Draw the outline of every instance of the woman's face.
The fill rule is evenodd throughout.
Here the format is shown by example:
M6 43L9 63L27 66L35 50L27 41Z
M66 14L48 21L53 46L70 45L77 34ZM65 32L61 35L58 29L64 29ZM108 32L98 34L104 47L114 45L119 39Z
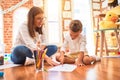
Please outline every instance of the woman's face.
M44 23L45 18L43 14L37 14L34 18L34 26L37 27L41 27L45 24Z

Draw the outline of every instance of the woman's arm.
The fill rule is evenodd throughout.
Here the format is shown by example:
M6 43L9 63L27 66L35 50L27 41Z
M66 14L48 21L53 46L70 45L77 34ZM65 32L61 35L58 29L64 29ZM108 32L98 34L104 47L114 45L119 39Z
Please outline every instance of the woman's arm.
M54 66L58 65L56 62L52 61L52 59L46 55L45 54L45 58L44 58L48 63L49 64L52 66Z
M35 41L34 43L34 39L30 36L27 25L23 24L25 25L22 25L22 28L21 26L19 30L21 38L23 41L24 45L32 50L36 49L36 46L37 48Z

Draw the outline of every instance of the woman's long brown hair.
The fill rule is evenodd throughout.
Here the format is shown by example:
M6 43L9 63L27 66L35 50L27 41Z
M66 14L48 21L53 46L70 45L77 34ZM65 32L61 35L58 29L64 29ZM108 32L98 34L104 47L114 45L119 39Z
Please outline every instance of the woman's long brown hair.
M44 14L43 10L41 8L33 6L28 13L28 21L27 26L28 24L28 30L31 37L34 38L35 36L35 31L36 31L40 34L42 34L42 26L41 28L37 28L37 30L35 30L34 23L34 19L37 14Z

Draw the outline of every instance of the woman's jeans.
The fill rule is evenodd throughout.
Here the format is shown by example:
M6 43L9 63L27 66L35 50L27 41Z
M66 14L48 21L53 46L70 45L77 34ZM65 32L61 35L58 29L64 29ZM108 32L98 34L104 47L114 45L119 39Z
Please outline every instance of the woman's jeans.
M13 63L18 64L24 64L26 59L26 57L33 58L33 54L31 50L25 46L19 46L15 47L11 55L11 61L12 59ZM55 45L49 45L45 47L48 49L46 54L48 55L46 56L50 56L49 57L53 55L57 50L57 46Z

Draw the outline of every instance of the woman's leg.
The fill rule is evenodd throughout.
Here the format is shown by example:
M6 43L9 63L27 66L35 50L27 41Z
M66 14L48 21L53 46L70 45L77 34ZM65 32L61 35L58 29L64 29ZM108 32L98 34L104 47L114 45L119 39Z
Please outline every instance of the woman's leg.
M26 59L26 57L33 58L32 55L32 53L30 49L25 46L19 46L15 47L15 48L12 53L11 56L11 61L12 59L13 63L18 64L24 64Z
M55 45L49 45L45 47L48 49L46 54L48 55L46 56L50 56L49 57L56 53L57 51L57 46Z

